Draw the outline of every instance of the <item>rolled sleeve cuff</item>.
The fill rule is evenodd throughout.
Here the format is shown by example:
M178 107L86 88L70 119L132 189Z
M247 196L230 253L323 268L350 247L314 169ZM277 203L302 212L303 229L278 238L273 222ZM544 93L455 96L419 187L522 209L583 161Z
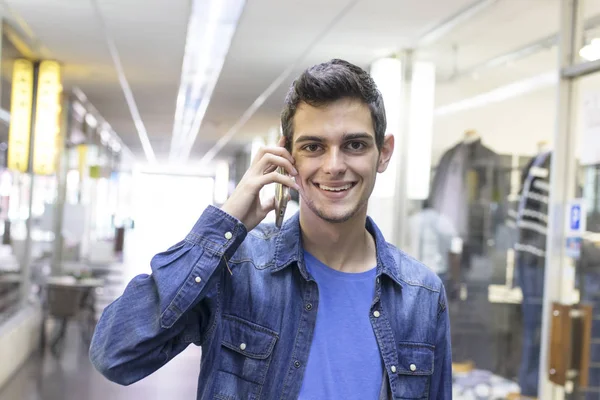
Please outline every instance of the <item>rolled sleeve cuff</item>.
M228 214L217 207L210 205L203 213L187 236L185 240L189 242L200 246L207 251L219 256L225 256L230 257L235 251L244 240L247 234L247 230L244 224L234 217Z

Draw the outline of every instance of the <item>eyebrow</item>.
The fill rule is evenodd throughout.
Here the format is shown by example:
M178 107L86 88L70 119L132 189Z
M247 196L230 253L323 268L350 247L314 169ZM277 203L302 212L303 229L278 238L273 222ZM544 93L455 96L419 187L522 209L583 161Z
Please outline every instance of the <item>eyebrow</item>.
M373 141L374 140L373 136L365 132L357 132L355 133L345 133L342 138L343 141L355 140L360 139L364 140ZM317 142L322 143L326 141L325 137L313 135L304 135L299 137L295 141L295 143L310 142Z

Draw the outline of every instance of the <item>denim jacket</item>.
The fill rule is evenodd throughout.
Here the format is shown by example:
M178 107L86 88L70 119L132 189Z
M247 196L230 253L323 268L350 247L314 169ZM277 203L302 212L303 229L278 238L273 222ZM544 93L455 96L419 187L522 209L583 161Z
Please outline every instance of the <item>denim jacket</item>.
M299 394L313 336L319 303L318 287L304 265L298 214L287 221L279 231L272 225L260 225L249 233L241 222L217 208L209 206L184 240L151 259L152 275L139 275L129 283L121 297L106 308L96 328L90 350L90 358L96 368L109 380L126 386L152 374L192 343L203 347L197 399L239 400L254 399L296 399ZM449 323L445 293L439 278L427 268L387 243L372 220L367 218L366 226L375 239L377 252L376 289L369 316L379 346L384 373L380 399L451 399L451 353Z

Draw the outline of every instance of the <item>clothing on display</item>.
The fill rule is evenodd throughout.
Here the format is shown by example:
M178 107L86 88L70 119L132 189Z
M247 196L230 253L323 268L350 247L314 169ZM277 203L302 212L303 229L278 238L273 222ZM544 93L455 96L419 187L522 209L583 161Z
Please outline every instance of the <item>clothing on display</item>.
M508 306L489 303L488 286L494 283L497 275L502 279L506 275L494 272L500 269L506 270L506 249L501 255L496 248L496 239L500 228L505 221L504 216L510 191L511 156L502 156L485 146L477 135L468 132L465 139L445 152L435 170L429 199L433 209L447 218L463 242L460 277L461 284L457 299L450 307L450 315L452 322L453 359L457 362L472 362L477 368L501 373L507 377L515 377L517 362L505 362L517 352L507 348L514 345L514 324L510 323L511 312L506 310ZM499 321L503 321L505 326L500 326Z
M406 251L431 269L439 276L449 273L449 255L452 250L452 240L458 235L448 218L431 208L424 208L424 209L410 217L408 223Z
M519 376L519 384L523 395L536 397L538 392L539 367L541 348L541 337L542 315L547 228L548 224L548 211L551 152L543 152L532 158L524 169L521 178L522 184L516 217L517 235L517 242L515 246L517 283L521 287L523 298L521 309L523 328L523 335Z
M524 170L522 177L522 188L517 213L518 240L515 246L515 250L518 255L519 264L531 266L544 267L545 263L547 229L548 225L548 208L550 183L551 152L544 152L534 157Z
M592 340L590 355L590 363L588 383L587 388L580 388L584 400L598 400L600 396L600 241L597 236L600 231L600 224L598 218L600 206L600 175L594 173L595 177L591 181L587 181L587 190L583 190L591 206L587 216L587 230L593 234L583 239L580 260L576 263L577 285L580 292L582 303L588 304L592 306L593 319L591 336ZM591 166L588 171L595 172L600 171L600 166Z
M481 138L473 141L463 141L446 151L437 167L431 188L430 199L432 207L450 220L465 244L465 249L462 253L484 254L499 222L504 206L504 201L509 190L508 184L500 156L482 143ZM469 260L468 256L464 259Z

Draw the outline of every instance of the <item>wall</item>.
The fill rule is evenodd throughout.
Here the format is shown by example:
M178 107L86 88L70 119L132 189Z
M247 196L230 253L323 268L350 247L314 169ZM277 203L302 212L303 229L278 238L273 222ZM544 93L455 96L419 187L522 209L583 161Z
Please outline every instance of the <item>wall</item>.
M23 364L35 349L39 348L41 331L40 332L42 314L41 310L38 306L32 305L21 310L10 319L0 326L0 360L0 389Z
M499 153L506 154L533 155L537 150L537 143L542 140L552 142L556 129L557 85L551 85L511 99L477 108L458 112L454 114L436 117L434 121L433 148L433 164L435 165L445 150L452 146L462 139L465 130L474 129L478 131L486 145ZM575 101L574 128L578 143L577 152L581 152L582 122L582 105L584 97L590 93L600 93L600 73L582 79L577 83L574 97Z

